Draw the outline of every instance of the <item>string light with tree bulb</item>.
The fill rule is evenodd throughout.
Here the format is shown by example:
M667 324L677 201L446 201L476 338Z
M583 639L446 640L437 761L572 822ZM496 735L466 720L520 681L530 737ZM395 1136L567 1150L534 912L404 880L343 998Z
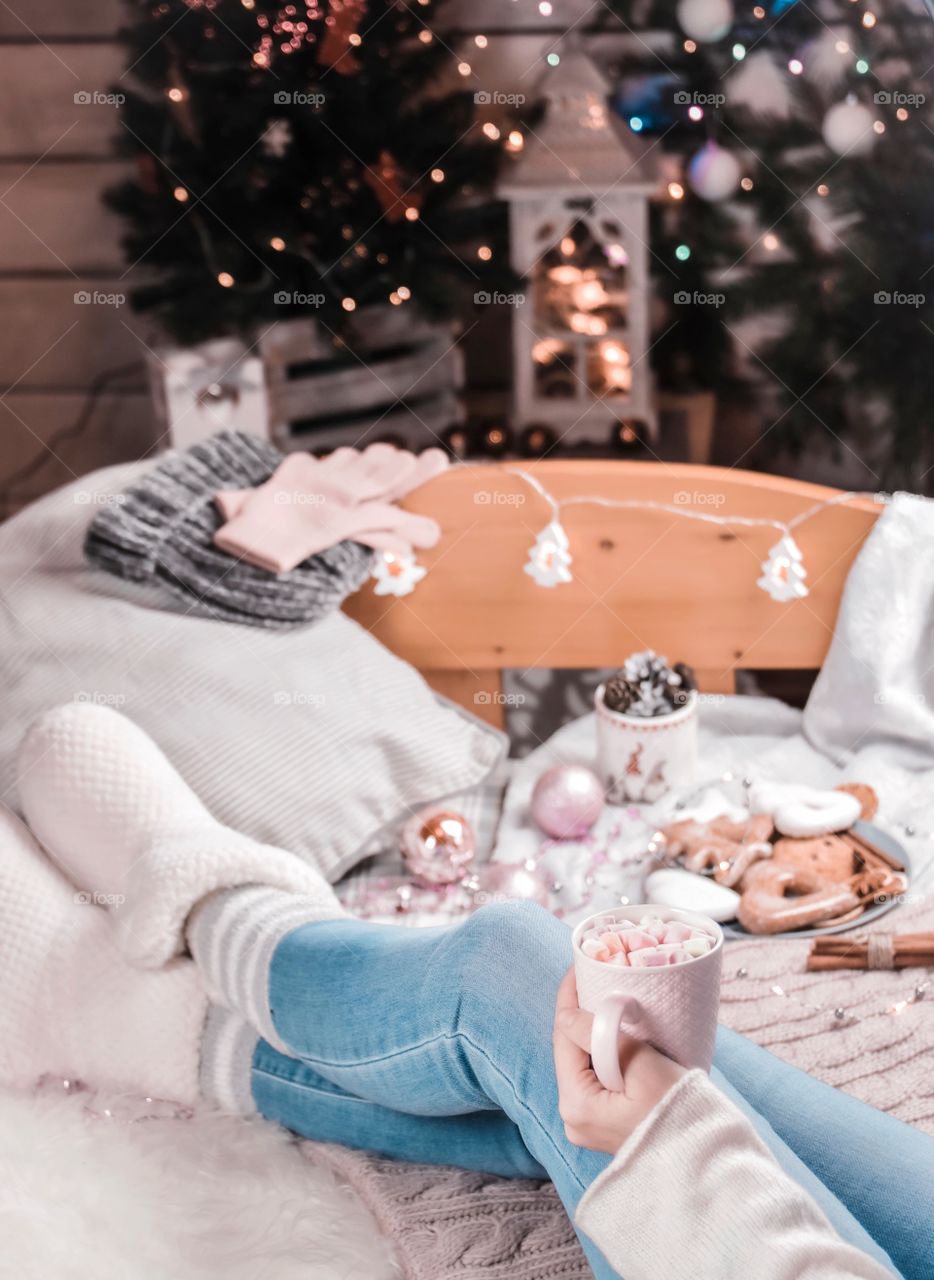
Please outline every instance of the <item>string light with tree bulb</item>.
M537 536L524 570L535 582L538 586L550 588L573 581L570 569L573 558L570 553L568 537L559 520L555 519L545 526Z
M401 555L388 551L382 551L375 557L372 575L374 582L374 594L381 595L403 596L412 592L417 584L425 575L427 571L424 567L418 564L413 554Z
M614 499L596 494L574 494L557 500L538 477L520 467L506 466L500 468L500 474L518 477L546 502L550 513L548 520L536 536L523 569L540 587L553 588L573 582L573 554L570 540L561 520L562 512L569 507L589 505L615 511L654 511L723 528L762 528L774 530L778 535L760 568L760 576L754 583L776 603L788 603L805 598L810 593L806 583L807 566L792 532L825 510L859 498L869 498L883 506L889 500L888 495L878 492L846 491L816 502L788 521L756 516L720 515L686 505L638 499ZM404 579L403 588L392 592L398 595L407 594L426 572L421 566L414 566L418 576ZM373 573L379 583L385 580L387 569L381 564Z

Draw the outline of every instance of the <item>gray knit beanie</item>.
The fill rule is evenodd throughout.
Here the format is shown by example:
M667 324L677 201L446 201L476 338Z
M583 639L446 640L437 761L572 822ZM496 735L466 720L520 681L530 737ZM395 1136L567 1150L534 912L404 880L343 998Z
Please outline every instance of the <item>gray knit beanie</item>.
M234 557L213 545L213 535L223 521L213 499L218 490L253 488L268 479L285 455L269 444L243 432L223 431L182 453L170 455L124 494L122 502L103 508L90 525L83 550L91 563L121 578L162 587L185 603L190 614L274 629L292 628L313 622L338 607L346 597L361 586L371 571L373 552L354 541L341 541L278 577Z

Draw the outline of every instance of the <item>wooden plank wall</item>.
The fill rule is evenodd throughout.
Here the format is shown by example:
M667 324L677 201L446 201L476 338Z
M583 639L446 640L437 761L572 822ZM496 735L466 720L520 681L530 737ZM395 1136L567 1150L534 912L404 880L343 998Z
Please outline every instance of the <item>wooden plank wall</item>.
M121 174L112 142L118 124L113 106L82 101L82 94L106 93L122 72L122 52L114 39L120 20L118 0L87 0L79 6L64 0L44 0L40 6L16 0L0 8L0 324L0 494L3 514L92 467L141 455L155 440L143 365L145 332L117 297L127 292L116 221L100 206L99 193ZM80 438L67 440L67 431L78 423L90 388L110 371L122 371L109 379ZM15 475L33 463L41 464L24 481L14 483Z
M13 0L0 8L0 366L0 515L91 468L137 456L158 444L143 371L146 345L155 339L147 323L132 315L128 303L92 299L128 292L117 224L100 204L100 192L121 174L112 143L120 127L115 108L92 98L108 92L123 75L123 52L115 37L123 17L119 0L45 0L39 5ZM540 14L538 0L453 0L447 13L448 39L473 65L476 88L532 94L547 50L553 46L563 28L585 18L591 0L555 0L555 16ZM90 388L110 374L111 379L80 439L56 441L78 416ZM27 482L10 487L11 476L36 459L42 464ZM488 36L486 47L477 47L476 34ZM75 299L90 293L92 302Z

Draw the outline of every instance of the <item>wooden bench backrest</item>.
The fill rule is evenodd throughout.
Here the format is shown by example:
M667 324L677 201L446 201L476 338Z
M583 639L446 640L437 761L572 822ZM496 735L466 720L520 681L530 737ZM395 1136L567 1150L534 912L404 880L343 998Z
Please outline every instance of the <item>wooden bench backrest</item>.
M775 476L720 468L619 461L549 460L522 464L469 464L452 469L410 496L405 506L436 517L444 532L439 546L418 556L429 572L409 596L376 597L368 586L347 603L348 612L448 696L495 721L500 719L499 689L501 668L598 667L617 665L633 650L649 648L694 666L705 691L730 691L737 668L812 669L820 666L829 644L848 568L881 509L872 499L855 499L819 512L794 531L803 554L810 595L791 604L776 603L756 585L762 563L780 535L772 528L713 525L659 510L613 510L590 504L565 507L561 518L571 542L573 582L546 590L522 571L536 536L551 518L548 503L509 468L516 465L536 476L557 499L583 494L653 501L715 514L788 520L837 491Z

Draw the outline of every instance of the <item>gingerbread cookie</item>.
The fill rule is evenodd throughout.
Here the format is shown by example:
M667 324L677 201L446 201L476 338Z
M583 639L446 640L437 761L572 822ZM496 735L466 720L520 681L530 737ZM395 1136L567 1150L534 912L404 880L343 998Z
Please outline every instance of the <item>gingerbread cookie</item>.
M747 875L738 910L738 919L745 929L755 934L771 934L820 925L861 908L861 900L848 879L840 883L826 882L811 868L799 868L773 860L754 865Z
M866 821L871 821L878 811L879 803L877 794L870 785L862 783L844 783L838 785L835 790L851 795L860 803L859 819Z
M853 875L856 870L853 847L838 835L832 834L822 836L798 838L784 837L775 842L773 853L773 861L812 875L815 880L827 884L839 884Z
M735 821L723 815L704 822L688 819L682 820L662 829L668 853L682 857L685 870L699 873L713 868L714 878L722 885L732 888L739 884L749 867L755 862L771 854L769 840L772 830L772 819L766 815L755 814L744 820Z

